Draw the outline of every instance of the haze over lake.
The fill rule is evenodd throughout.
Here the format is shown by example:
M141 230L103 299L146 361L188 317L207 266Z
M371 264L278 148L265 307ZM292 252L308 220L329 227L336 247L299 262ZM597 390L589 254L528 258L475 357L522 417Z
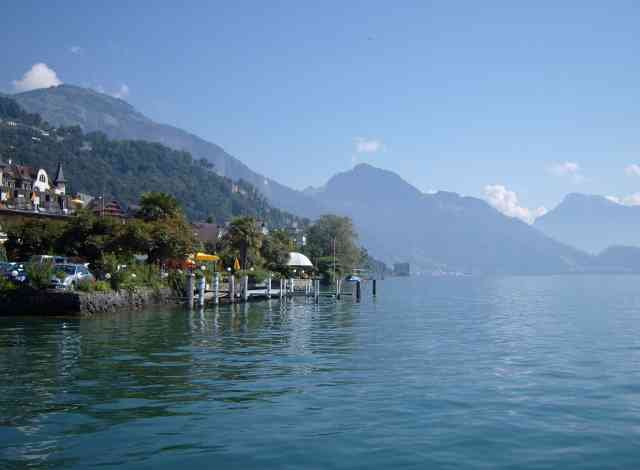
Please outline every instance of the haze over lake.
M85 468L104 465L122 468L172 468L189 465L200 468L425 468L431 465L443 468L598 468L635 465L639 458L640 394L640 276L575 276L535 277L397 278L380 282L378 299L372 300L367 288L362 302L323 300L318 306L298 299L281 306L278 301L210 308L203 312L175 310L114 314L89 319L0 317L0 468Z

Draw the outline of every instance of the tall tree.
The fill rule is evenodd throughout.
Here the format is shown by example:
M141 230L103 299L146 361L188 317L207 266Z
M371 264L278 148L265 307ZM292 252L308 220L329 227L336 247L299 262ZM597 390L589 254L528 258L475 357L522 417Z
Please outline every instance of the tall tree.
M319 260L323 260L323 266L326 266L326 259L332 258L335 250L336 264L336 271L338 275L343 275L348 273L358 266L360 259L360 249L357 244L357 235L352 222L350 218L333 215L325 215L320 217L316 223L310 227L307 236L307 241L305 252L317 266ZM332 274L325 271L325 275Z
M284 274L288 271L287 264L289 260L289 256L292 246L292 241L291 239L285 230L272 230L266 237L265 235L262 245L261 254L265 262L265 267L270 271Z
M142 194L140 201L140 208L137 215L139 217L146 221L155 221L168 218L175 217L182 214L179 203L175 197L169 194L158 192L147 192Z
M263 241L263 235L261 229L255 219L251 217L240 217L233 220L230 225L227 233L224 238L225 251L227 258L233 256L239 258L242 269L247 269L251 267L259 267L262 263L262 258L260 252ZM231 261L227 259L227 264Z

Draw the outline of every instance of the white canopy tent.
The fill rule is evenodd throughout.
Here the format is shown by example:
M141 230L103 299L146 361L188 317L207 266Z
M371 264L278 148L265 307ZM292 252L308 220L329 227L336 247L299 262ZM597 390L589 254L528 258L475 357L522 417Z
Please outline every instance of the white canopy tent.
M289 260L286 266L294 267L311 268L314 266L311 262L308 257L303 254L296 252L289 252Z

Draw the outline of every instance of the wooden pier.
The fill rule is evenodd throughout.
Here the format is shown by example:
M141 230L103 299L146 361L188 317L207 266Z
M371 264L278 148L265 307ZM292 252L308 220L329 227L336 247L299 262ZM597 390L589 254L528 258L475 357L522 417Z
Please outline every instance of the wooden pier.
M337 280L333 288L321 289L320 279L277 279L269 278L261 283L250 285L248 275L238 278L229 275L225 283L221 278L220 273L215 273L212 280L208 285L204 277L196 278L194 274L188 275L186 289L187 293L186 302L191 309L196 305L202 307L209 303L217 304L224 303L244 303L258 300L277 299L282 300L294 298L307 298L319 303L321 298L330 298L339 300L344 297L349 297L358 302L362 299L362 282L371 283L371 291L374 298L377 294L377 280L354 281Z

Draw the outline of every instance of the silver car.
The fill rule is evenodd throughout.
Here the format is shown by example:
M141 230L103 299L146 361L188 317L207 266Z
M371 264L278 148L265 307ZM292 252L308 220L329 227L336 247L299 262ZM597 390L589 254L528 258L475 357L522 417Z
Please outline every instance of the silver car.
M51 287L57 289L62 289L75 288L80 281L92 281L96 280L86 266L79 264L58 264L54 266L55 274L51 280Z

